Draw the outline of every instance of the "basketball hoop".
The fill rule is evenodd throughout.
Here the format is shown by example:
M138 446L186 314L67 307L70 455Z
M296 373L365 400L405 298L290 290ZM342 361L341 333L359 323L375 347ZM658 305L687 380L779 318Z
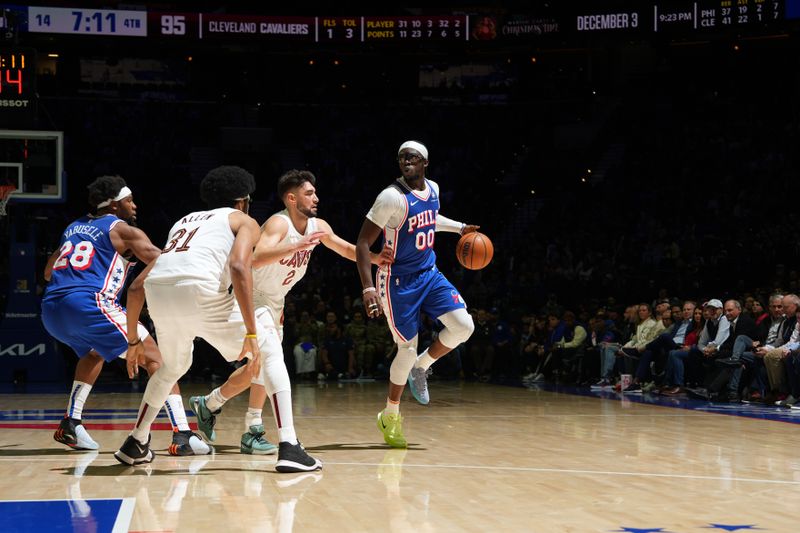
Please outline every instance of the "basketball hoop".
M16 186L12 185L2 185L0 188L0 216L6 216L6 205L10 198L11 193L16 190Z

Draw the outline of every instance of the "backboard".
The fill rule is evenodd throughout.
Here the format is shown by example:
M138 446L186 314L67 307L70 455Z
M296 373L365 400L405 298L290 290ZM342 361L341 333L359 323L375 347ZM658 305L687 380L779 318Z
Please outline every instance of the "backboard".
M0 129L0 184L15 184L17 190L11 194L11 202L49 202L58 203L65 201L65 190L63 176L63 131L6 130Z

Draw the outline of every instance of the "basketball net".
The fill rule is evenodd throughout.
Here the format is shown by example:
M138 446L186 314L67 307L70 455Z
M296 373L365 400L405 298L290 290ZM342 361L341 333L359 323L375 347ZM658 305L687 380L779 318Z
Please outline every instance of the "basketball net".
M0 188L0 216L6 216L6 206L10 198L11 193L15 191L16 187L13 185L2 185Z

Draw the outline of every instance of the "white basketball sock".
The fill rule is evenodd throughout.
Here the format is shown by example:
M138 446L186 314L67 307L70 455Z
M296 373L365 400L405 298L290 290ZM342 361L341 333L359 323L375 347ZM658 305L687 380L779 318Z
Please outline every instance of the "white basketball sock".
M218 387L205 397L206 401L206 405L209 410L213 412L218 410L225 404L228 399L223 396L219 387Z
M420 354L416 361L414 366L426 370L437 360L432 358L429 354L428 348L421 354Z
M397 402L393 401L392 400L387 398L386 408L385 408L384 412L387 414L399 414L399 407L400 403L398 400Z
M186 416L184 405L183 404L181 394L170 394L166 400L165 405L170 422L174 431L186 431L190 430Z
M67 411L67 415L68 417L80 420L82 419L82 411L86 400L92 388L92 385L76 380L73 383L70 395Z
M250 426L257 425L263 425L262 414L262 409L258 409L250 407L249 406L245 418L245 432L249 432Z

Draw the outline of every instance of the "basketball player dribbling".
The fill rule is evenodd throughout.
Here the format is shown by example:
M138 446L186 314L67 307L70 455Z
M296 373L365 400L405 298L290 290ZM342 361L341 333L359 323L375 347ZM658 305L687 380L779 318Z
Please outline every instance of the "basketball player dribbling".
M197 415L200 429L210 441L215 439L214 424L223 404L250 386L250 398L240 450L248 454L270 454L278 451L279 459L275 469L282 472L291 472L315 470L322 465L317 461L312 464L297 464L281 457L281 450L298 443L293 421L290 378L285 363L282 345L283 330L282 323L285 296L305 274L314 247L320 243L350 261L356 260L355 246L336 235L326 221L316 217L319 200L315 190L316 178L310 171L292 170L279 177L277 189L286 209L271 216L263 225L253 258L254 300L256 317L266 330L266 343L262 348L264 370L261 377L248 381L245 375L234 375L224 384L206 396L191 397L191 405ZM267 395L271 401L279 436L279 450L265 439L261 413ZM369 254L373 265L391 259L386 250L386 256Z
M252 300L252 251L259 238L259 226L248 214L250 195L255 189L255 181L252 175L240 167L224 166L211 170L200 183L201 197L211 209L191 213L178 220L170 230L168 240L157 261L150 263L140 276L144 281L150 314L154 322L163 356L162 366L148 381L134 429L114 457L124 464L133 465L152 462L154 455L150 447L150 428L162 403L173 386L191 366L194 337L202 337L230 361L251 357L251 363L236 370L254 376L260 372L260 345L266 341L266 333L256 320ZM128 332L129 343L134 351L139 344L134 334ZM232 315L237 302L241 312L236 319ZM297 454L305 457L305 452L298 446ZM135 311L131 308L129 314L132 319ZM233 295L228 289L232 284Z
M435 231L444 231L462 234L476 231L480 227L453 221L439 214L439 186L425 177L428 162L428 148L416 141L408 141L399 146L398 161L402 175L378 195L362 226L356 245L358 269L363 288L363 299L366 311L372 319L385 314L398 349L390 368L389 392L385 409L378 414L377 423L386 443L395 448L407 448L407 442L403 434L399 403L407 381L415 398L424 405L429 402L427 378L431 364L470 337L474 324L459 293L437 268L433 248ZM417 356L417 345L421 311L444 325L433 345ZM394 263L379 268L373 283L369 249L382 232L386 245L393 249Z
M42 302L42 321L51 335L72 348L79 356L66 414L54 435L55 440L76 449L97 450L99 446L82 425L83 407L105 361L126 358L130 377L139 364L151 375L160 367L162 358L157 345L138 319L144 299L141 276L132 282L127 292L129 313L118 303L118 295L133 264L133 255L150 266L159 257L160 251L135 224L136 210L132 192L120 176L101 176L88 185L88 201L97 214L81 217L68 226L62 235L60 249L54 252L46 265L44 277L48 282ZM173 431L173 441L168 452L173 455L200 455L210 453L210 447L190 431L177 383L164 399ZM130 332L135 340L134 346L129 345L128 323L138 324Z

